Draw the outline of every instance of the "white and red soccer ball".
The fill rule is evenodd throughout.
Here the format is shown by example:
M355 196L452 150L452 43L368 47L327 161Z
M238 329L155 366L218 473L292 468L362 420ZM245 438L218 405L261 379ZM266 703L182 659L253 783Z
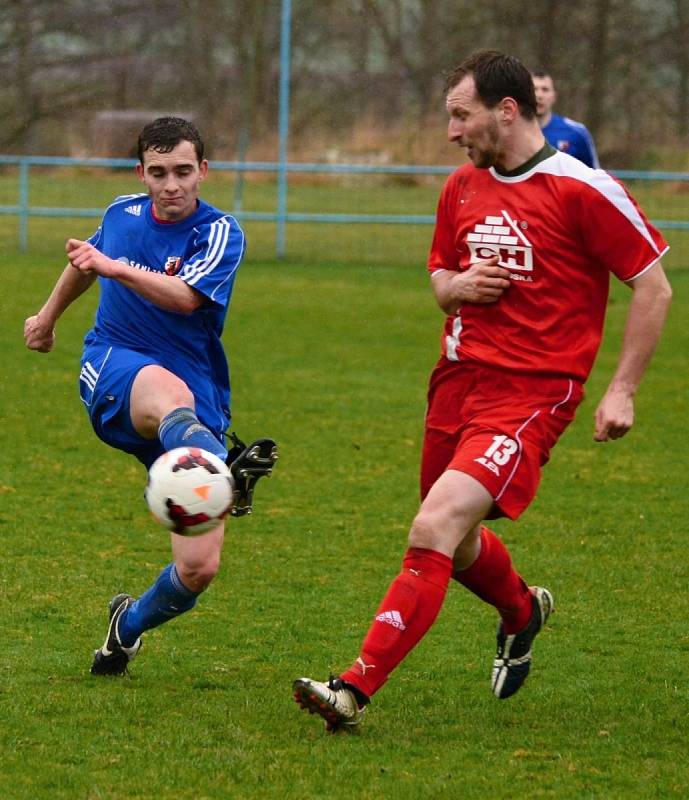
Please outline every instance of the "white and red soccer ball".
M175 533L187 536L205 533L218 525L233 507L234 480L227 465L219 458L210 452L195 447L180 447L164 453L154 462L149 471L145 497L153 516L164 526Z

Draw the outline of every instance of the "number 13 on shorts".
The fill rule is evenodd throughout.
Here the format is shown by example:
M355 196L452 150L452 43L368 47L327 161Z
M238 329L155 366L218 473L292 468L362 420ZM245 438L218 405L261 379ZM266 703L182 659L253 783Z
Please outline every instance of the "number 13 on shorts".
M492 436L492 443L476 461L487 468L496 475L500 475L500 467L507 465L514 454L518 453L519 449L519 444L513 439L503 434Z

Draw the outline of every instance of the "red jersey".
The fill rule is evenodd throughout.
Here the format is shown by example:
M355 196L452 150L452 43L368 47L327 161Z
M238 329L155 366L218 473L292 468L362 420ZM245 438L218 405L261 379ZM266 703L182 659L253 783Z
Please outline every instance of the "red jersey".
M669 248L662 236L649 222L622 184L603 171L591 169L565 153L555 152L521 174L508 176L467 164L452 173L441 192L428 268L431 273L441 270L465 271L472 263L498 254L501 265L510 270L511 286L492 304L465 304L445 322L442 353L452 361L466 360L521 372L563 375L584 381L588 376L600 344L608 296L610 271L622 281L632 281L651 267Z

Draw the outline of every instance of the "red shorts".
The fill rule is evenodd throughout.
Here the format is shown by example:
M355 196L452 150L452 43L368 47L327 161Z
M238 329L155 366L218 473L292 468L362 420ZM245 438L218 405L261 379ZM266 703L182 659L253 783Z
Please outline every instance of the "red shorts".
M550 451L574 417L576 409L583 397L583 384L568 378L517 374L465 362L452 362L443 357L434 368L430 381L421 470L421 493L422 499L444 471L451 469L471 475L489 491L496 503L490 518L506 516L514 520L526 509L535 495L540 479L541 468L549 459Z

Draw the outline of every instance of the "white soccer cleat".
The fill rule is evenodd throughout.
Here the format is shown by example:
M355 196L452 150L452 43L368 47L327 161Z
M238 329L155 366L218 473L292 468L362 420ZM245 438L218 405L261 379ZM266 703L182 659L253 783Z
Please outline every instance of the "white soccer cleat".
M325 720L327 731L334 731L341 727L353 728L361 722L365 711L365 706L359 707L355 694L351 689L347 688L342 680L331 676L327 684L306 678L301 678L294 681L293 686L293 696L298 705L312 714L317 713Z

